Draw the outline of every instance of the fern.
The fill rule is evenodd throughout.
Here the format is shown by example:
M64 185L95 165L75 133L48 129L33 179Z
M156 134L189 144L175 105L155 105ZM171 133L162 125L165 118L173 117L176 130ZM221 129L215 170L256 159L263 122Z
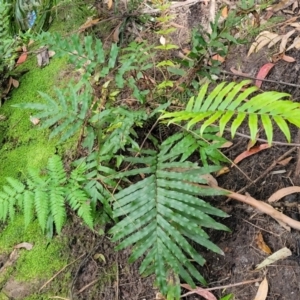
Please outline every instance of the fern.
M5 68L8 67L8 69L12 69L12 67L14 63L13 59L11 59L12 53L12 45L14 44L14 40L11 33L10 26L10 15L11 5L7 3L3 0L0 0L0 74L5 71Z
M300 127L300 121L299 117L300 111L300 105L291 101L283 99L289 97L289 94L276 92L265 92L249 98L249 96L259 90L255 86L244 88L252 82L247 80L239 83L232 82L227 84L224 82L220 84L211 92L207 94L208 84L206 84L201 88L197 97L192 97L187 104L185 111L164 113L161 118L166 120L170 123L174 123L188 120L187 127L189 129L199 122L203 122L200 128L201 135L207 127L218 121L221 134L223 133L227 124L231 121L231 133L233 138L237 130L244 120L248 119L248 123L251 139L254 140L258 130L259 120L264 128L269 143L271 143L273 136L273 122L279 127L289 142L291 139L290 131L286 121Z
M53 225L55 225L56 231L60 233L66 220L66 204L70 205L84 221L89 227L93 227L93 218L92 207L90 204L90 195L83 187L86 183L86 176L85 178L86 169L85 165L74 169L68 179L60 157L55 155L48 160L46 172L33 169L29 169L29 176L25 184L13 178L7 178L8 184L4 186L0 192L0 221L6 221L9 217L12 221L16 212L19 211L23 212L24 216L25 227L27 227L36 215L40 226L43 231L51 234L53 230Z
M209 215L224 217L228 216L223 212L214 208L197 196L219 195L219 192L211 188L204 188L197 184L203 184L207 182L200 176L216 170L220 167L212 167L200 168L197 164L186 161L182 155L189 146L188 142L184 135L179 133L172 136L162 143L158 152L151 150L145 150L142 157L127 158L126 161L139 166L135 169L119 174L120 179L133 175L142 174L149 176L117 193L112 197L114 218L125 216L122 220L111 229L114 241L122 240L116 249L122 249L129 246L134 245L130 259L131 263L144 256L139 272L145 275L155 273L158 286L163 293L167 294L167 270L171 269L175 274L179 274L185 281L194 286L193 278L203 283L204 279L191 262L193 260L202 266L206 260L190 245L191 240L213 251L222 254L221 250L211 242L203 227L225 230L228 229L214 220Z
M49 137L52 138L60 134L61 136L60 141L62 142L78 133L84 124L92 102L92 96L89 89L91 87L83 81L77 85L71 84L63 91L56 89L57 100L44 93L39 92L46 102L45 104L37 103L23 103L12 106L24 109L33 109L41 111L34 116L43 119L43 123L40 128L48 128L57 124L57 125L52 131Z

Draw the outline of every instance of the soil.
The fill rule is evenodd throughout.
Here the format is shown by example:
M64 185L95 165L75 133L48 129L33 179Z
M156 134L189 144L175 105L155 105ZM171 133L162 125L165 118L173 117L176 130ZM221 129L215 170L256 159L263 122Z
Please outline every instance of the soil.
M246 300L254 299L258 288L258 283L246 284L248 280L268 278L269 287L268 300L298 300L300 292L300 232L293 230L289 232L283 229L275 220L233 200L229 202L224 196L214 199L205 199L213 205L226 211L231 216L226 219L218 220L230 228L231 232L209 231L210 239L224 251L224 256L217 255L202 248L198 249L208 262L200 269L210 288L224 286L229 286L212 291L218 299L225 295L230 293L234 294L236 300ZM96 234L83 227L77 219L71 225L66 227L63 232L69 239L69 246L73 260L77 259L71 267L72 281L70 289L70 299L99 300L144 300L156 299L158 291L153 285L154 277L141 278L138 271L139 261L133 264L128 264L127 260L130 255L130 249L116 252L109 236ZM281 188L299 184L300 179L294 176L298 156L296 147L290 155L293 159L285 166L278 165L268 172L264 174L273 162L292 148L291 146L275 144L270 148L263 151L244 160L236 167L231 168L230 172L218 178L219 186L234 191L244 189L241 193L248 193L256 199L265 200L276 191ZM300 101L300 81L299 74L300 52L292 51L288 54L297 60L293 63L279 61L270 73L267 78L278 83L263 82L262 90L274 90L290 93L295 101ZM269 61L269 54L262 51L247 58L248 45L242 45L232 48L222 69L229 71L233 67L255 76L261 66ZM273 252L285 247L289 248L292 252L292 256L284 260L279 261L259 271L254 271L256 265L265 259L268 255L259 248L256 242L258 233L262 234L265 242ZM300 196L292 199L287 197L280 202L279 210L295 219L300 219L299 207L298 203ZM237 136L233 141L233 146L225 151L226 156L232 160L247 148L248 138ZM189 8L188 14L184 8L180 12L188 15L189 20L184 24L198 24L202 22L200 14L194 13L200 9L198 4ZM275 130L274 141L286 142L280 130ZM177 44L185 45L188 34L182 32L176 36L184 40ZM298 131L292 127L292 142L296 144ZM191 300L204 299L197 295L193 295L182 298ZM299 85L299 87L293 87L277 82L282 81ZM227 80L241 80L235 76L225 75ZM265 175L255 183L252 184L261 174ZM239 131L244 134L248 133L246 128ZM284 173L273 173L282 169ZM233 286L238 283L243 283L238 286ZM199 20L194 19L199 15ZM287 205L294 202L293 206ZM176 18L177 24L180 18Z

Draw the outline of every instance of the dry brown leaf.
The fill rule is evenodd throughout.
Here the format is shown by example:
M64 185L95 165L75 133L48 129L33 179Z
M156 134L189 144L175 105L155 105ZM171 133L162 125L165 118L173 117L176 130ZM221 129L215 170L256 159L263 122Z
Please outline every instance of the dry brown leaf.
M24 249L29 250L30 250L34 247L33 246L32 244L27 242L24 242L19 244L18 243L15 247L14 245L14 249L26 248Z
M257 52L265 46L269 44L271 42L276 38L278 37L278 34L267 31L262 31L257 37L255 42L253 43L252 44L248 52L247 56L249 57L252 53Z
M34 125L38 125L40 123L40 119L30 116L30 122Z
M285 247L277 251L268 257L262 262L258 265L256 266L255 270L258 270L271 264L279 260L284 259L287 257L292 255L292 251Z
M51 50L48 51L49 58L51 58L57 53L55 51Z
M19 86L19 81L15 79L12 78L12 85L16 88L20 87Z
M257 142L257 140L259 137L259 132L257 132L257 133L254 140L251 140L251 138L247 144L247 151L248 151L252 148L254 147Z
M222 169L215 173L217 174L214 176L218 177L222 175L230 172L230 169L227 167L223 167Z
M159 40L161 45L165 45L166 44L166 40L162 35L160 38L160 40Z
M221 11L221 15L225 20L228 16L228 8L226 5Z
M230 70L231 72L235 74L240 76L251 77L251 74L249 73L245 73L235 69L236 68L231 67Z
M290 23L289 26L293 27L297 29L297 28L300 29L300 23L298 22L292 22L294 23Z
M265 300L267 298L268 290L268 282L266 278L266 276L263 281L261 283L259 287L256 295L254 300Z
M222 63L225 61L225 58L219 55L220 54L216 54L212 56L211 59L214 60L218 61Z
M113 40L115 43L119 42L120 26L121 28L122 22L120 22L115 29L113 35Z
M295 193L300 193L300 186L293 186L289 187L283 188L277 191L270 196L268 200L269 203L275 202L288 195Z
M209 291L200 287L196 287L194 290L190 285L186 284L181 284L181 288L182 287L190 291L191 292L186 293L180 297L189 296L187 295L197 294L204 298L204 299L209 300L217 300L217 298Z
M255 85L259 88L260 88L263 82L262 80L268 75L270 71L274 66L274 64L272 63L266 63L260 68L256 77L258 79L255 81Z
M255 154L263 150L267 149L271 147L271 145L267 144L261 144L261 145L254 147L249 150L243 152L235 158L233 163L232 166L235 164L239 163L241 161L245 158Z
M87 20L84 24L80 26L78 31L81 32L82 32L91 27L99 23L100 19L99 18L97 19L92 19L92 17L88 17L90 18L87 18Z
M294 1L292 8L293 13L299 6L299 5L298 1Z
M293 57L285 55L283 55L282 57L282 61L283 60L287 62L290 62L291 63L296 61Z
M284 35L282 37L280 46L279 51L281 53L283 53L285 51L287 42L288 42L289 37L293 35L294 34L296 30L294 29Z
M291 46L288 47L286 51L288 51L294 48L299 49L300 47L300 36L299 36L295 38Z
M109 10L111 9L113 4L113 0L108 0L107 2L107 6Z
M27 52L23 52L18 59L16 63L17 65L21 64L25 62L27 58Z
M218 183L216 179L210 174L204 174L199 176L207 181L207 185L209 185L211 187L218 187Z
M232 142L228 141L226 142L219 147L219 148L223 149L224 148L228 148L232 146L234 144Z
M283 166L285 166L294 158L290 156L291 157L289 157L278 162L276 163Z
M256 237L255 240L258 247L258 248L267 254L272 254L272 252L268 245L266 244L264 240L261 232L259 232Z
M279 35L276 37L269 43L268 48L271 48L272 47L282 39L282 35Z

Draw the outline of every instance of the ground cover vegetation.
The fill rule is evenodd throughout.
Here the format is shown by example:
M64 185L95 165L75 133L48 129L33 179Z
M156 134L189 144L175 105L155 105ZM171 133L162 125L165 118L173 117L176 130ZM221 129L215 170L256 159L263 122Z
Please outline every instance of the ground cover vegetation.
M45 46L55 52L55 58L67 58L72 65L73 79L62 88L57 88L52 95L40 91L40 102L13 104L15 110L34 110L33 120L39 123L36 130L49 129L49 139L57 138L57 145L70 141L75 145L71 158L65 159L64 154L52 154L44 168L29 168L21 178L8 177L0 192L0 222L13 222L17 213L23 215L25 228L36 218L42 230L49 237L61 233L70 211L75 212L91 230L97 230L100 224L113 224L108 233L114 241L119 242L116 251L127 247L131 249L130 263L141 259L140 272L144 276L155 274L155 281L161 293L169 299L180 299L180 279L192 286L200 283L205 285L205 280L194 265L204 265L205 259L194 248L195 243L222 255L222 250L212 242L205 229L230 230L221 221L229 215L209 204L210 197L225 195L230 196L230 191L223 190L212 184L209 174L217 172L228 159L220 151L226 140L223 136L225 130L229 130L233 138L241 124L247 124L251 138L254 142L259 128L263 128L270 145L273 139L273 127L278 126L287 140L292 140L288 123L300 127L299 113L300 107L287 93L274 92L262 92L248 80L237 82L220 82L215 80L220 71L220 61L211 59L212 53L224 58L231 43L238 44L244 41L233 36L232 29L242 20L244 7L238 12L233 12L224 22L218 22L220 15L215 18L206 31L199 27L193 32L190 51L183 57L179 58L173 55L178 46L173 44L170 37L173 30L172 15L168 13L169 3L155 5L160 13L157 18L159 26L154 31L160 43L147 40L125 40L122 36L131 19L139 18L133 12L139 4L129 2L134 8L115 30L112 43L106 43L97 37L93 27L102 25L89 19L77 32L65 36L41 30L48 28L51 15L55 16L55 7L68 3L46 1L36 6L21 7L22 2L0 0L1 55L0 59L1 85L8 81L13 71L17 54L12 50L25 42L24 34L17 39L14 35L20 30L27 33L26 38L34 40L34 47ZM30 13L37 16L36 23L30 24ZM2 101L8 104L10 100L2 92ZM144 22L149 22L151 16L144 13ZM107 2L108 9L113 5Z

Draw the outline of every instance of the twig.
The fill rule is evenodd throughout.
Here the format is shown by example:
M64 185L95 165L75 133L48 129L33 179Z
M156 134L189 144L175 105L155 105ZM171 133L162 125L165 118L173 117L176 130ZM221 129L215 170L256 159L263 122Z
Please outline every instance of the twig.
M93 285L98 281L101 279L99 278L98 278L94 280L83 287L77 292L76 293L77 295L81 293L88 288Z
M265 202L258 200L257 200L249 195L246 196L220 188L219 189L224 191L228 193L228 197L235 200L245 203L259 210L259 211L268 215L275 219L278 223L286 229L287 229L287 227L282 225L286 225L290 227L295 229L300 230L300 222L297 221L287 216L273 208L273 207Z
M211 288L203 289L206 291L210 291L222 289L225 289L237 286L253 283L260 281L262 280L260 279L253 279L255 280L251 280L238 283L232 284L221 286ZM192 294L196 294L195 293L196 288L195 290L188 292L182 295L181 298L185 297Z
M277 141L273 141L270 143L276 145L289 146L293 146L300 147L300 144L298 143L290 143ZM236 132L235 135L243 137L250 139L252 138L248 135L242 133ZM260 138L256 138L257 141L264 142L268 143L268 141L264 139ZM231 130L229 129L225 129L226 131L231 132Z
M119 271L118 258L118 254L117 252L117 257L116 262L117 260L116 265L116 300L119 300Z
M298 176L299 178L300 172L300 149L299 145L297 149L297 161L294 174L295 178L297 178L297 181L299 181ZM300 142L300 129L298 129L298 131L296 139L297 142Z
M277 164L278 162L282 160L287 156L297 149L297 147L293 147L282 155L269 166L261 175L248 184L237 192L237 193L241 193L243 192L258 181L262 178L266 176Z
M259 79L259 80L264 82L275 83L279 85L285 85L300 88L300 85L289 83L281 81L278 81L266 79ZM237 76L254 80L257 80L257 78L250 76L240 74L236 74L228 71L222 70L219 72L225 74L235 76Z
M242 218L243 221L246 222L252 226L266 232L279 237L280 235L267 230L260 227Z
M253 283L260 281L262 280L260 279L253 279L255 280L250 280L237 283L233 284L226 285L217 287L209 288L205 289L209 291L221 289L225 289L237 286Z
M61 273L69 266L71 265L84 256L86 254L83 254L76 259L70 263L65 266L60 270L52 277L39 289L39 291L40 293L43 288L44 288L52 281Z

